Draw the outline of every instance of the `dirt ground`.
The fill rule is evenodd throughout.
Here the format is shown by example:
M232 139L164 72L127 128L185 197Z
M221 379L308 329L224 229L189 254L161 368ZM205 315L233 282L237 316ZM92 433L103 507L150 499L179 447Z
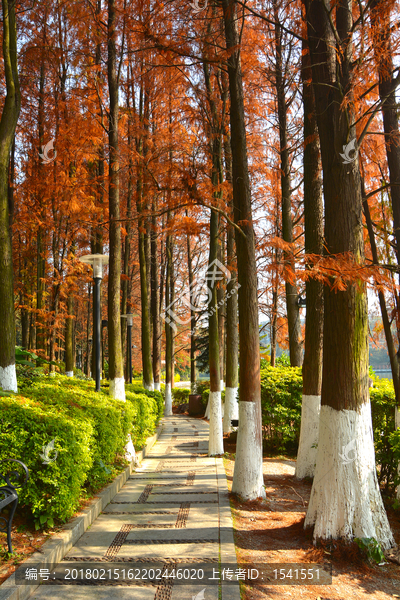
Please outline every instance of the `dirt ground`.
M346 545L335 543L328 543L314 547L311 531L304 531L303 525L311 490L311 482L300 482L294 478L295 461L286 459L264 458L264 479L267 500L241 504L232 495L231 502L233 513L236 544L239 562L255 564L262 562L281 563L316 563L327 566L332 565L332 585L260 585L248 582L243 587L245 600L259 600L267 598L292 598L304 600L348 600L373 598L377 600L387 600L394 597L400 598L400 566L390 561L383 566L373 565L364 557L356 544ZM235 445L229 445L225 440L225 466L228 479L228 485L231 490L234 462L231 453L235 452ZM388 509L388 515L396 542L400 543L400 512Z
M35 551L40 551L41 547L50 536L55 534L57 530L53 530L52 533L45 533L42 531L35 531L33 526L28 525L28 520L17 513L13 521L12 534L12 543L14 555L9 555L7 550L6 533L0 533L0 584L4 582L15 570L19 564Z

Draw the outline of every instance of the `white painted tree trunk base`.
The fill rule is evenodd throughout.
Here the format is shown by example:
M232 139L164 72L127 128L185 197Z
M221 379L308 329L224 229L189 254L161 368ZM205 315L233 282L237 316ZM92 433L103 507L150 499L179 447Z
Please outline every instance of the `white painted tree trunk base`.
M370 401L360 407L359 412L352 410L338 411L326 405L321 406L318 450L314 481L304 527L314 526L314 543L319 539L339 539L351 540L355 537L375 538L385 550L395 544L381 497L376 474Z
M262 449L262 439L261 428L258 432L257 421L261 419L261 415L257 415L257 411L261 411L261 407L252 402L239 402L239 423L232 488L232 492L236 494L244 500L253 500L260 497L266 498L262 468L263 464Z
M221 379L220 382L220 389L221 391L225 389L225 383L223 379Z
M238 402L237 395L238 388L227 387L225 391L225 406L223 418L223 433L230 433L232 429L231 423L231 419L239 419L239 406Z
M4 391L10 391L16 393L18 390L17 383L16 370L15 363L6 367L0 367L0 388Z
M160 386L160 382L155 382L154 385L154 391L159 391L161 390Z
M170 416L173 414L172 411L172 400L171 383L166 383L165 386L165 405L164 416Z
M319 428L319 422L321 403L321 395L302 395L301 424L300 435L295 474L296 478L301 479L314 476L317 453L317 449Z
M209 399L208 399L206 408L205 413L205 418L208 419L210 418L210 397L209 395Z
M119 377L121 378L116 378L112 380L110 380L109 385L109 393L110 397L123 401L127 400L126 399L125 394L125 386L124 377Z
M130 462L134 462L135 466L138 463L134 446L132 441L131 434L128 434L128 439L127 443L125 447L125 459Z
M149 391L154 391L154 382L153 382L149 384L148 384L143 381L142 383L144 388Z
M73 371L66 371L65 374L68 377L73 377L74 373Z
M209 401L208 403L210 407L209 414L210 412L209 439L208 456L212 456L219 455L224 453L223 445L222 416L221 394L220 390L215 392L210 392L209 397Z

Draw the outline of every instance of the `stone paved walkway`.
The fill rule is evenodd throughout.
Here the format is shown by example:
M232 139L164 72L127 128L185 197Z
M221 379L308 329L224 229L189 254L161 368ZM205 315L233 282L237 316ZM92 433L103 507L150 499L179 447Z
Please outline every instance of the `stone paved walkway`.
M90 561L90 566L126 568L139 562L146 568L161 566L170 568L189 563L195 568L202 562L213 563L236 564L231 515L225 474L221 458L207 457L208 439L208 424L201 420L174 415L163 420L163 428L158 441L144 461L89 529L82 536L64 559L65 563L75 563L79 569L84 561ZM230 584L215 585L194 583L168 583L151 583L144 586L122 584L106 581L99 585L43 585L31 596L35 600L55 599L72 600L112 600L190 600L197 595L205 600L240 600L239 586Z

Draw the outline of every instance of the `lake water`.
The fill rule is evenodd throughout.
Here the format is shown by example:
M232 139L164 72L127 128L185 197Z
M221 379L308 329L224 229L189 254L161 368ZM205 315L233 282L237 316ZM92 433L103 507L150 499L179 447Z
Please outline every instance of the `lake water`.
M375 374L380 378L383 379L383 378L392 380L392 373L391 369L377 369L379 370L374 370Z

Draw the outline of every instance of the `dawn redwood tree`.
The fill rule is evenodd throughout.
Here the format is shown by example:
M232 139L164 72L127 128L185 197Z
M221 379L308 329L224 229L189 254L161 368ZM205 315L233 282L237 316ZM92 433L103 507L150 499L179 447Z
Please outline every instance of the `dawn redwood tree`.
M400 134L398 120L398 108L396 100L396 87L399 83L394 80L394 69L393 52L391 40L391 32L390 17L393 6L389 3L384 3L380 0L375 0L372 5L371 21L373 28L375 56L379 79L379 95L382 106L382 115L387 162L390 178L390 194L393 218L393 234L395 238L397 262L400 265ZM384 314L385 310L383 306L385 301L381 296L382 292L379 292L379 298L393 377L397 406L395 410L395 419L396 427L400 428L400 413L399 400L400 396L399 383L399 368L398 357L393 357L394 347L391 343L391 331L387 324L387 315ZM397 489L397 497L400 498L400 485ZM372 240L370 234L371 246Z
M286 89L288 85L286 73L287 66L284 62L284 50L282 40L283 32L279 21L277 0L274 0L273 4L275 23L275 84L276 88L280 146L279 150L280 158L282 217L282 239L289 244L293 244L292 195L290 169L290 155L288 131L288 111L293 98L292 92L290 100L286 100ZM298 290L295 280L295 259L288 253L285 257L290 273L285 282L286 302L286 307L288 327L290 366L302 366L303 354L301 335L300 310L298 303Z
M323 368L319 438L314 481L304 527L314 526L314 539L332 539L374 538L385 548L392 546L394 542L383 504L377 480L369 395L368 356L368 321L366 287L362 281L348 282L346 289L334 290L332 281L324 287L324 319ZM338 259L351 256L356 266L364 263L364 247L362 213L362 193L358 158L345 164L340 156L343 147L355 138L353 49L352 44L354 7L351 0L339 0L333 14L327 0L304 0L322 162L325 215L325 243L326 253Z
M139 110L139 117L142 130L137 140L138 161L137 166L137 202L138 224L138 245L140 272L141 300L141 332L142 354L143 386L149 390L154 390L152 355L152 342L150 312L150 289L151 283L150 232L148 228L148 216L144 216L147 190L144 163L146 159L148 139L149 99L148 80L143 74L146 67L142 59L141 64L142 75L140 95L142 99Z
M209 399L209 418L210 422L208 456L223 454L222 410L221 399L220 372L220 361L218 321L218 304L217 283L213 275L215 272L215 260L217 259L219 242L218 236L219 230L219 217L217 212L211 209L210 224L210 240L209 259L208 286L211 293L211 299L208 305L208 322L209 356L210 388ZM217 174L213 171L213 177Z
M208 305L208 331L210 386L209 400L206 413L210 421L209 446L208 450L209 456L223 454L222 408L221 399L221 368L222 320L220 314L221 309L220 305L222 282L218 285L215 275L217 271L216 261L221 260L220 223L219 215L216 211L211 209L210 222L210 243L209 248L208 287L211 294L211 299ZM217 106L211 81L211 74L208 63L204 62L203 67L206 92L210 114L207 130L212 166L211 180L213 191L213 200L217 207L222 198L222 191L220 187L223 181L222 166L222 142L221 119Z
M226 315L226 381L225 398L223 422L223 432L228 433L232 430L231 419L238 419L238 401L237 397L238 387L238 310L237 287L237 271L235 245L235 236L233 227L229 223L227 226L227 267L230 273L231 277L227 284ZM227 134L224 139L225 165L226 177L231 189L232 183L232 165L230 144L230 140Z
M239 352L240 356L239 379L240 383L239 400L239 423L236 458L235 462L232 491L244 499L250 500L265 495L262 468L261 392L257 284L257 274L255 254L255 238L252 215L250 182L248 167L240 46L237 22L237 6L235 0L222 0L223 7L229 83L233 196L235 231L239 289L238 296L239 318Z
M313 477L315 467L318 438L321 397L322 371L323 313L323 284L314 278L306 280L306 314L303 370L303 388L300 437L296 465L296 478ZM303 161L304 183L304 208L305 250L306 254L322 255L323 247L323 211L322 184L318 133L315 112L315 108L310 59L307 42L303 40L302 65L304 120L304 148Z
M392 333L391 324L388 313L384 291L380 288L378 288L377 293L380 306L382 321L385 337L392 373L392 377L396 400L398 403L399 381L399 372L397 354ZM374 229L369 207L368 199L365 194L364 183L362 181L363 199L363 210L365 217L369 238L373 264L379 265L378 251L376 242ZM398 415L398 410L396 410L395 417L396 419Z
M119 105L118 94L118 76L116 56L116 11L115 0L108 0L108 82L110 103L109 112L109 217L110 221L109 238L110 251L108 291L108 328L110 396L125 401L124 369L123 364L120 308L121 274L121 236L119 190L119 161L118 138Z
M2 313L0 321L0 387L4 390L17 392L17 383L15 365L15 326L12 253L11 236L9 225L8 178L10 155L21 105L21 98L18 74L17 55L17 42L15 8L15 0L2 0L3 24L3 54L6 88L6 95L0 122L0 302Z
M152 334L152 360L154 384L154 390L160 391L161 365L161 332L160 309L160 291L159 262L157 220L155 214L157 201L153 200L153 210L151 236L151 300Z
M172 415L172 399L173 361L173 345L174 328L175 324L168 317L165 321L165 405L164 415L168 416ZM173 237L170 230L166 237L166 266L165 289L165 308L169 307L174 300L173 264ZM168 213L167 226L170 226L170 213Z
M226 381L225 398L223 422L223 432L228 433L232 430L231 419L238 419L238 402L237 398L238 388L238 321L237 280L234 244L234 234L232 226L227 225L227 264L231 277L227 284L226 315Z
M196 338L195 339L196 317L194 307L194 299L193 288L194 284L192 252L191 245L191 237L188 233L186 237L187 247L188 277L190 300L190 382L191 392L194 393L196 381L196 348L195 344ZM186 210L186 218L188 214Z

